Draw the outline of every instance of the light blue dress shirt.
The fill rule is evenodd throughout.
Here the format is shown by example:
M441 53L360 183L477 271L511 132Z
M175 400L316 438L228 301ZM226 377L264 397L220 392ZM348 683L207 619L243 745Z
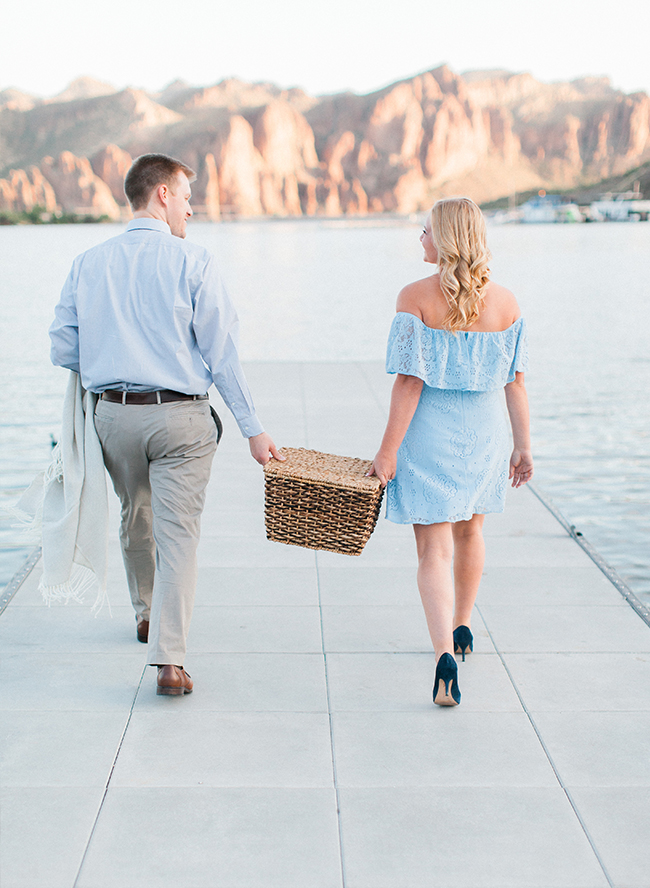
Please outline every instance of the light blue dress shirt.
M166 222L148 217L131 220L125 232L83 253L75 259L55 311L55 319L50 328L52 363L79 372L84 388L98 393L110 389L133 391L168 389L189 394L205 394L213 382L233 414L245 438L263 433L237 353L238 319L212 255L204 248L172 235Z

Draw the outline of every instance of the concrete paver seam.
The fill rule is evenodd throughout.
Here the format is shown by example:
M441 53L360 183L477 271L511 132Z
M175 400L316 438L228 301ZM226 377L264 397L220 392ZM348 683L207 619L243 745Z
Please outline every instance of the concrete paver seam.
M148 666L144 665L129 711L129 713L116 750L103 791L101 800L91 827L90 831L72 888L77 888L84 864L105 803L108 791L121 749L123 745L130 723L138 696L140 692L145 674Z
M310 447L308 421L307 398L305 378L305 369L304 364L298 364L299 387L302 405L302 415L305 446Z
M332 763L332 775L335 793L338 841L339 845L339 857L341 888L346 887L341 820L341 808L335 756L331 699L324 635L321 587L318 558L317 552L313 552L314 558L318 599L318 605L321 641L321 652L323 660L330 740L330 751ZM306 385L305 378L305 364L299 363L299 381L302 404L305 447L310 448L311 444L309 432Z
M535 733L545 755L553 771L555 776L571 807L607 881L610 888L615 888L615 884L611 878L603 860L580 812L568 788L565 784L536 723L522 696L502 653L498 647L487 622L478 605L474 605L480 615L490 639L523 709Z
M328 667L325 645L321 592L318 557L316 552L315 557L320 627L326 691L330 740L330 750L332 762L332 773L335 793L338 836L339 844L339 857L342 888L346 888L345 867L341 817L341 806L335 752L333 722Z
M534 485L529 484L529 489L536 497L564 528L569 535L583 550L615 587L640 618L650 627L650 608L641 602L617 572L602 556L575 526L571 524L557 508L542 495Z

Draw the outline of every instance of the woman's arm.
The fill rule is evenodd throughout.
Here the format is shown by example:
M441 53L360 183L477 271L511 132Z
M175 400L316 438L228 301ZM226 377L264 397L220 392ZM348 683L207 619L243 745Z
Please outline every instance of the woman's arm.
M424 381L416 377L398 374L392 389L389 417L380 448L367 475L377 475L383 487L395 476L397 453L417 407Z
M533 475L533 462L530 443L529 414L528 400L522 372L517 372L514 382L506 384L505 389L506 403L512 429L513 439L513 450L510 462L509 478L512 479L512 487L518 487L529 481Z

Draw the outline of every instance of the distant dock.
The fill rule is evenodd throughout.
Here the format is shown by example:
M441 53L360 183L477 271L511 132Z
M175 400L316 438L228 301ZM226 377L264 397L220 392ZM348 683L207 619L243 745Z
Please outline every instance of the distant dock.
M118 510L112 497L109 585L112 618L105 610L94 620L89 606L43 607L38 594L39 562L15 587L0 620L1 781L0 885L4 888L476 888L647 888L650 878L650 616L591 548L529 489L510 492L506 513L486 518L487 562L473 625L476 649L459 668L462 704L452 710L431 705L434 660L415 583L416 561L412 530L382 520L358 559L267 542L263 522L263 478L230 416L216 403L226 430L214 463L199 552L199 584L186 665L195 680L195 693L183 699L155 696L155 670L145 665L145 647L137 643L117 538ZM379 363L313 364L248 364L247 371L260 416L278 444L371 458L383 431L391 382Z

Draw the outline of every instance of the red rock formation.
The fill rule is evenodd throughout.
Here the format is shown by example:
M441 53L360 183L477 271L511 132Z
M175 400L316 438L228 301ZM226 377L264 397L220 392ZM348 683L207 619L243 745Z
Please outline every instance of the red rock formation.
M438 196L453 193L469 193L479 200L495 198L517 189L571 187L583 180L609 175L620 167L626 169L650 156L648 96L623 97L601 79L585 79L568 84L541 84L529 75L512 75L496 72L460 78L445 66L368 96L337 96L308 113L332 180L359 178L368 197L369 210L384 209L404 212L425 207ZM350 131L358 148L342 160L336 156L337 145ZM589 135L593 118L599 128L595 136ZM616 132L620 144L612 144ZM616 121L610 121L616 108Z
M41 171L54 190L59 203L64 210L82 215L88 214L98 216L106 215L111 219L120 219L120 210L107 184L95 175L87 158L74 156L71 152L64 152L55 160L50 157L44 158L41 164Z
M364 139L360 144L359 149L357 162L359 171L363 172L372 162L378 159L377 153L373 145L368 141Z
M319 206L319 212L327 216L337 216L341 214L341 205L339 195L339 190L336 184L329 180L324 180L316 187L316 195Z
M427 193L427 184L418 165L403 173L397 181L392 191L393 203L393 210L398 213L404 214L416 212L432 201L422 200Z
M215 145L214 155L217 164L222 213L230 215L256 216L263 213L260 192L260 172L263 165L262 159L254 144L252 127L242 116L235 115L230 118L226 131L218 136Z
M52 187L38 168L33 166L28 171L22 170L11 170L8 177L0 180L0 210L14 212L28 212L36 207L40 207L45 211L51 213L57 210L56 196Z
M303 183L299 183L298 188L301 209L303 214L307 216L313 216L317 214L318 210L317 185L316 178Z
M107 184L116 203L122 206L126 206L128 202L124 193L124 181L127 173L132 163L132 155L113 144L109 144L91 159L92 170L103 182Z
M338 185L339 191L341 208L344 214L349 215L366 215L368 211L368 201L367 196L359 180L353 178L350 184L345 180Z
M435 185L464 174L467 170L475 168L489 153L489 137L482 115L468 114L468 109L452 94L444 97L439 106L435 115L429 118L423 144L423 172Z
M387 155L391 161L398 160L406 160L418 156L422 135L423 109L415 94L413 84L406 82L400 84L379 99L375 105L366 130L365 138L374 148L377 153Z
M198 109L219 108L228 109L235 114L245 108L260 108L278 99L289 103L299 111L303 111L313 106L318 101L297 88L284 90L270 83L250 83L234 78L229 78L209 87L192 87L182 81L174 81L158 97L159 102L176 111L190 115Z
M464 192L482 202L517 190L571 188L634 169L650 158L650 100L645 93L623 95L602 78L586 78L563 84L542 84L527 74L475 72L460 76L443 66L366 95L342 94L314 100L298 90L283 90L269 83L248 84L233 79L203 89L176 82L155 98L134 90L65 102L20 103L12 91L0 94L3 101L0 170L25 168L46 154L58 154L63 146L77 155L76 165L50 161L42 166L65 208L104 205L99 181L108 183L114 202L122 203L122 179L131 156L149 151L165 151L181 158L198 172L192 196L196 210L209 218L232 215L306 215L392 211L408 214L428 207L437 197ZM13 193L6 171L1 200L16 202ZM92 156L95 182L82 169L84 156Z
M486 113L486 126L489 134L489 138L493 151L498 153L507 163L516 163L521 148L519 140L514 134L511 114L505 109L497 107L488 109Z
M24 112L30 110L39 103L35 97L21 91L10 88L0 91L0 110L4 109Z
M634 160L647 150L650 139L650 99L645 93L639 93L626 97L624 104L625 109L624 116L624 133L627 137L626 160Z
M319 163L314 144L314 135L303 115L284 100L272 100L253 120L253 142L262 159L260 175L260 199L265 213L269 215L300 215L302 211L299 196L298 181L306 182L310 175L310 171L318 167Z
M67 102L79 99L94 98L100 96L116 94L116 88L110 84L103 82L87 76L83 76L75 79L61 92L47 101L52 102Z
M192 184L192 206L195 213L199 216L204 216L213 221L219 220L221 214L220 205L220 195L217 166L213 153L208 153L193 166L197 173L197 179Z
M346 131L334 139L326 148L324 154L324 159L329 177L336 183L341 183L345 181L346 175L353 163L353 154L356 142L354 134L350 131Z

